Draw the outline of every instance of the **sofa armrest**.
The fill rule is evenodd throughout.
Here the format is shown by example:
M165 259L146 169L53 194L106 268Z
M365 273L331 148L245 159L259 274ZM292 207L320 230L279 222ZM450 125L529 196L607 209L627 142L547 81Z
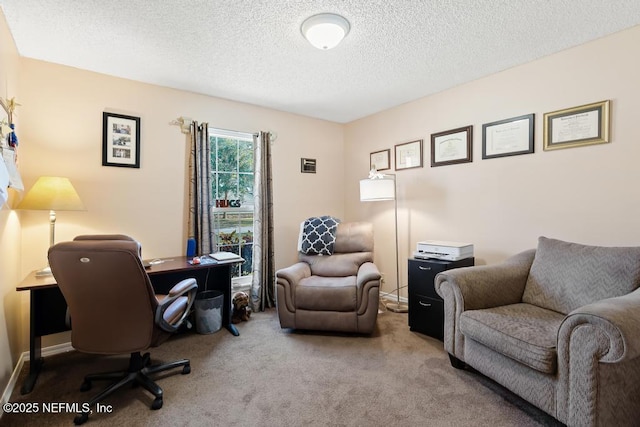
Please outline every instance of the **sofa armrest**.
M305 278L310 277L311 273L310 266L304 262L299 262L288 267L281 269L276 272L276 284L279 289L282 289L276 294L284 296L284 301L276 301L280 304L284 304L289 312L295 312L295 304L293 300L294 296L294 289L301 280Z
M445 271L438 274L435 280L435 290L442 298L449 297L455 297L465 310L488 308L521 302L522 296L535 253L533 249L513 256L499 264L459 268ZM450 286L450 291L445 290Z
M596 356L599 361L605 363L619 363L640 357L640 288L624 296L605 299L579 308L569 313L561 325L558 336L558 348L568 346L574 332L579 328L586 325L592 326L602 332L604 338L603 345L598 348ZM579 344L575 342L571 345Z
M444 299L444 347L447 352L458 359L464 362L464 336L459 329L459 319L463 311L471 309L481 309L520 302L526 283L527 277L535 255L535 250L532 249L515 255L496 265L459 268L445 271L438 274L435 279L435 291Z
M635 400L626 398L621 400L618 396L629 396L637 393L637 385L640 381L640 299L640 288L633 292L623 296L602 300L579 308L569 313L559 328L557 349L558 355L558 365L557 410L559 419L569 425L582 425L593 424L595 419L597 425L619 425L620 417L628 420L640 417L640 409ZM600 390L606 390L612 387L616 388L616 393L604 394ZM614 407L616 410L601 410Z

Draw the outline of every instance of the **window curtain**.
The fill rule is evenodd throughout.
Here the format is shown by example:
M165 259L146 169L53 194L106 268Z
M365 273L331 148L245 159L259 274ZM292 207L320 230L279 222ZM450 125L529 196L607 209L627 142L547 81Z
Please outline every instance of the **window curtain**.
M194 121L191 125L191 142L189 164L189 208L188 231L189 237L195 239L197 255L207 254L215 252L215 241L212 231L212 202L213 198L211 178L212 174L211 163L211 153L208 128L208 123L199 124Z
M261 132L254 137L254 160L255 164L254 185L254 230L253 253L253 272L251 292L251 306L253 311L261 311L275 306L275 267L273 245L274 236L273 219L272 173L271 162L271 134L267 132Z

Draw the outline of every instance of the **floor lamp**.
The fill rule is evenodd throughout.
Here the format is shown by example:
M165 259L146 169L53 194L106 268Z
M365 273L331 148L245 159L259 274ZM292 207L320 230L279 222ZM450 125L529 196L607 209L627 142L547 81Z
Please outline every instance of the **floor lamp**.
M54 245L55 241L55 231L56 211L79 211L86 210L76 191L68 178L62 177L51 177L45 176L39 178L17 207L17 209L30 210L49 210L50 230L50 247ZM50 267L48 266L36 272L36 276L42 276L51 275Z
M368 179L360 180L360 200L369 202L394 200L395 228L396 262L396 291L397 299L396 303L388 303L384 305L388 310L399 313L404 313L408 312L408 308L406 304L400 302L400 297L399 293L400 289L399 249L398 236L398 215L396 191L396 177L392 174L383 174L378 172L372 168Z

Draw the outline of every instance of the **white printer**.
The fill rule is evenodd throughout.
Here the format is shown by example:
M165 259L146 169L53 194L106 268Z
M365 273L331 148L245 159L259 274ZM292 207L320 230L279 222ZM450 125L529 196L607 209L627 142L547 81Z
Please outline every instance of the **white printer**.
M473 244L456 242L426 240L417 243L417 249L413 256L418 259L437 259L451 261L456 261L462 259L473 257Z

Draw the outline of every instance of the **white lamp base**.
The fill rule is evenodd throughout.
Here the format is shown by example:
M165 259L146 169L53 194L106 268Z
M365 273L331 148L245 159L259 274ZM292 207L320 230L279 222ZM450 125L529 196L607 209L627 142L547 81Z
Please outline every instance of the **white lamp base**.
M388 309L387 310L398 313L407 313L408 311L408 306L402 303L388 303L384 306Z

